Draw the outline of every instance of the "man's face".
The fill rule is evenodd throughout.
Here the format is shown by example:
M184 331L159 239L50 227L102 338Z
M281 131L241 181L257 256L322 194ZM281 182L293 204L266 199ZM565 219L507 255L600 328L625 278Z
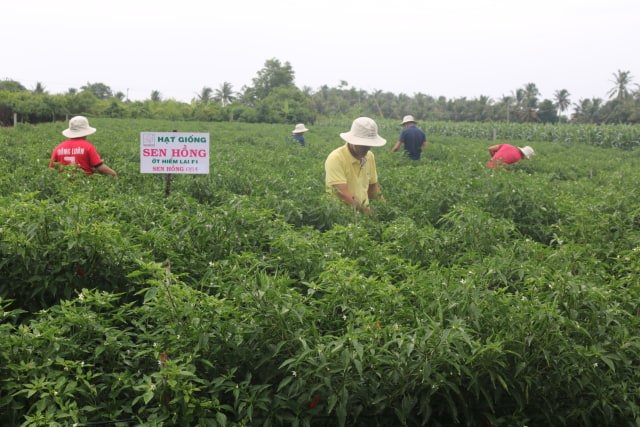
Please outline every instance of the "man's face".
M357 158L362 158L366 156L371 147L367 146L359 145L352 145L353 149L353 151L356 155Z

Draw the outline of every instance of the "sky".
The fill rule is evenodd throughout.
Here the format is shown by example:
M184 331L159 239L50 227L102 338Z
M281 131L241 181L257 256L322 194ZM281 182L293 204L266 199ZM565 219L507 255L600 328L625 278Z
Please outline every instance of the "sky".
M339 0L113 0L105 1L53 0L12 0L3 3L0 12L0 79L15 79L31 90L40 81L49 93L62 93L89 83L103 83L132 100L145 100L157 89L163 98L188 102L206 86L215 90L224 82L230 82L236 92L249 85L269 58L291 63L297 87L316 91L323 85L336 88L344 80L350 88L408 94L421 93L437 97L474 99L482 95L498 100L533 82L543 98L552 99L556 90L568 89L572 103L591 97L607 99L617 71L630 71L634 85L640 82L640 29L640 0L426 0L421 1Z

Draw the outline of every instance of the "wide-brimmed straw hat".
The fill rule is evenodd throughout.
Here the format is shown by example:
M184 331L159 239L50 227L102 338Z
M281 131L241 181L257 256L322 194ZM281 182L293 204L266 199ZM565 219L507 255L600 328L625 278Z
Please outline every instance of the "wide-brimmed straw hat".
M402 122L401 124L403 125L407 123L416 123L416 121L412 115L407 115L403 117Z
M520 148L521 152L522 152L526 159L530 159L531 157L535 155L535 153L532 147L528 146L523 146L525 147Z
M90 135L96 132L95 128L89 126L89 123L87 118L83 116L75 116L69 120L69 128L62 131L63 135L69 138L76 138Z
M298 133L302 133L308 131L304 124L300 123L301 124L296 124L294 130L291 132L294 134Z
M340 137L347 142L354 145L377 147L385 145L387 141L378 135L378 126L373 119L366 117L359 117L352 122L350 132L340 133Z

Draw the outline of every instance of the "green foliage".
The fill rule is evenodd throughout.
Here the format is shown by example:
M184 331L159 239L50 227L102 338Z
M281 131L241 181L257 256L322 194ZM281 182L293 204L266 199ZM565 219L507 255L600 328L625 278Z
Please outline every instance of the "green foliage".
M538 119L543 123L557 123L559 119L558 117L556 108L553 103L549 100L545 100L540 103L537 114Z
M103 100L109 98L113 96L113 92L109 86L103 83L93 83L87 82L87 84L81 87L81 91L86 91L91 93L97 98Z
M267 97L274 89L282 87L294 87L295 72L289 62L282 63L275 57L265 61L263 68L258 71L256 76L253 80L253 85L249 90L250 98L257 100L261 100Z
M314 115L311 109L309 100L297 87L279 87L273 90L263 99L258 102L257 106L260 122L275 123L295 123L304 122L308 123L314 121Z
M534 158L499 170L486 169L488 134L495 124L458 126L457 130L436 122L443 132L468 132L468 138L430 133L430 146L418 163L382 149L374 149L385 200L374 202L374 218L355 213L324 194L323 163L350 123L339 120L311 125L305 148L285 142L292 125L105 119L90 121L98 130L91 138L104 160L120 173L118 179L48 169L49 153L62 138L63 123L0 129L0 238L0 424L14 426L84 425L199 426L283 425L314 426L636 425L640 420L640 352L637 278L640 273L640 150L604 148L615 144L530 140L537 154ZM165 196L166 176L139 173L139 131L173 130L211 133L212 169L208 176L173 175L170 194ZM397 121L380 121L381 135L392 142L400 133ZM547 135L548 127L508 125L502 131ZM593 129L599 137L626 127ZM135 104L140 111L154 108L151 102ZM176 116L182 115L180 103L174 103Z
M0 92L4 91L13 92L22 92L27 91L26 87L25 87L19 82L14 80L8 79L3 79L5 80L0 80Z

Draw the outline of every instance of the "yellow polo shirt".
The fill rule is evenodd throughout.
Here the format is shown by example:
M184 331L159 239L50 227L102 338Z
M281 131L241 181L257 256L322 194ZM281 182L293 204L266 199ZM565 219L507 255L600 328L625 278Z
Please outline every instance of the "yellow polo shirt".
M346 144L330 152L325 162L325 180L327 192L333 195L335 190L332 185L346 183L349 190L356 198L359 202L365 205L369 205L368 190L369 185L377 183L378 179L374 155L370 150L367 154L367 161L363 168L360 167L360 161L351 154Z

